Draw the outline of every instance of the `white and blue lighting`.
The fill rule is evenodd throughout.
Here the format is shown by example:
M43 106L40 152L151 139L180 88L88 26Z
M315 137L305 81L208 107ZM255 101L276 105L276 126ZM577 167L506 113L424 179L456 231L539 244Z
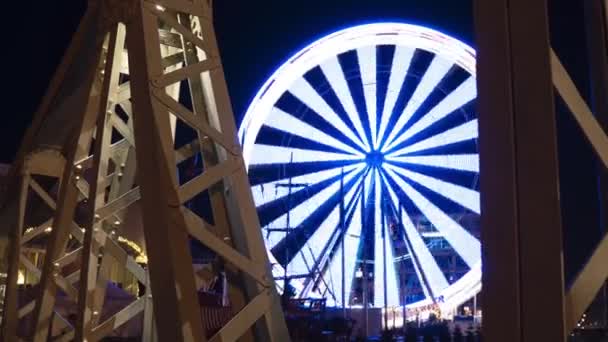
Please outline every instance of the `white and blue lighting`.
M416 307L434 302L447 311L472 297L481 288L481 248L479 240L480 197L478 188L479 162L477 147L477 116L474 110L477 94L475 76L475 51L467 45L440 32L420 26L398 23L375 23L348 28L329 35L309 45L280 66L261 88L249 107L238 132L265 241L279 291L288 283L299 297L325 297L329 306L354 308L363 306L362 278L367 277L371 295L366 297L369 307Z

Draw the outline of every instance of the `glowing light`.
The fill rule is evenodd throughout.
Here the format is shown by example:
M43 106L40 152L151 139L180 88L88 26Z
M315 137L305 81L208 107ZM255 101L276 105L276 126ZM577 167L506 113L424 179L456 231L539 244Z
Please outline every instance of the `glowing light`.
M375 149L377 149L381 138L383 137L389 121L390 117L392 114L402 86L403 85L414 53L414 49L401 46L397 46L394 53L390 76L381 119L378 136L379 136L378 140L374 146Z
M431 289L432 293L438 294L449 286L449 285L444 275L436 261L430 252L426 244L418 231L412 222L405 208L402 208L402 223L406 234L412 246L416 258L418 259L426 278L427 282ZM389 195L394 206L398 213L399 201L395 192L383 175L383 179L389 191Z
M440 134L438 134L419 142L394 152L394 154L403 154L421 151L433 148L477 138L478 134L477 118L454 128L448 130Z
M396 167L390 164L386 167L404 176L449 199L478 214L480 213L480 198L478 192L458 185L447 182L415 172Z
M264 125L298 136L336 148L340 149L344 152L362 156L362 153L332 137L302 121L283 111L278 108L274 107L268 121Z
M286 164L291 162L291 155L293 154L293 163L305 162L334 161L362 160L361 156L328 152L283 147L268 145L256 144L256 148L253 157L251 161L251 165L258 165L282 163Z
M402 156L396 157L388 155L384 158L390 161L416 164L443 168L457 170L475 172L479 172L479 158L478 154L460 154L458 155L435 155L413 156Z
M299 99L329 123L342 132L355 143L365 150L370 150L346 125L342 120L308 82L304 78L300 78L295 81L289 89L289 92Z
M463 259L470 268L481 259L481 247L479 241L474 237L459 224L441 210L398 176L389 167L385 170L397 184L408 196L420 210L429 220L437 230L444 234L446 239L454 249Z
M411 153L477 138L477 124L476 119L432 136L423 134L447 117L475 98L475 54L471 48L454 39L432 30L412 25L384 23L358 26L337 32L313 43L292 57L273 74L259 91L244 117L239 133L246 165L262 165L282 178L252 187L257 206L285 198L289 189L275 186L279 181L313 185L339 175L339 168L300 170L292 177L284 166L290 163L292 153L294 164L338 161L355 162L345 167L345 183L365 182L365 204L374 214L365 218L366 228L372 228L372 247L376 250L374 268L370 274L374 280L374 306L401 305L394 259L392 239L387 239L388 229L382 230L382 196L389 197L394 208L398 205L401 196L407 197L438 230L437 235L445 238L469 266L471 270L450 285L409 217L410 209L402 211L405 232L413 249L410 253L420 262L413 265L426 298L407 307L427 307L440 294L445 300L440 305L442 310L460 305L480 289L481 265L479 242L439 207L407 183L414 182L474 212L479 212L478 193L470 188L444 181L442 172L433 173L434 168L426 169L423 174L407 168L414 164L459 171L478 172L478 155L474 153L446 155L435 154L419 156ZM332 208L322 207L330 214L322 218L301 249L292 251L293 258L288 267L288 274L307 274L316 263L322 268L306 277L290 280L298 296L309 297L325 296L330 307L348 305L352 289L352 279L363 276L363 269L356 270L357 257L362 229L362 199L351 186L345 196L352 200L345 239L345 268L341 263L342 245L337 235L339 212L336 204ZM290 211L290 227L297 227L340 191L338 179L309 196ZM415 49L426 50L435 56L402 111L395 108L412 62ZM317 151L300 144L296 147L255 143L264 125L292 135L315 141L338 152ZM395 46L386 93L382 113L377 112L377 71L376 48L383 45ZM361 98L353 98L350 89L350 78L345 74L338 54L356 51L363 90ZM455 63L472 76L436 104L428 97L444 79L450 81L450 70ZM281 102L281 109L276 108L277 102L287 91L326 122L313 115L296 116L290 113L301 113L301 109L289 109L290 102ZM312 79L304 78L304 74L319 66L329 84L314 84ZM264 228L285 228L287 209L278 209L271 215L280 215ZM347 115L339 116L336 109L320 95L325 91L332 91ZM264 232L266 245L269 249L284 238L284 232L270 233ZM283 277L284 269L269 252L273 276ZM427 113L421 113L421 105L426 102L434 107ZM359 113L355 104L363 103L365 113ZM370 126L363 126L362 116L366 116ZM423 139L409 144L408 138L414 137ZM346 303L342 303L342 289L347 293ZM382 259L386 247L386 266ZM325 123L330 130L317 125ZM410 122L414 114L418 121Z
M366 108L369 120L371 135L371 139L374 146L377 146L377 138L376 103L376 46L365 46L357 49L358 60Z
M365 133L358 113L354 103L346 80L341 66L338 61L338 60L335 56L329 58L324 62L320 66L323 72L346 112L349 118L353 124L360 139L368 146L367 138Z
M290 214L290 227L297 227L311 214L319 207L319 204L324 203L329 200L330 197L339 191L341 181L337 180L321 191L300 204L293 208ZM285 227L287 224L287 212L270 223L269 226L274 227ZM344 182L346 183L352 179L365 166L360 166L356 169L344 177Z
M478 96L477 95L476 86L476 80L474 77L470 77L446 97L428 113L425 115L402 134L390 143L385 149L388 150L418 133L422 131L461 107Z
M251 188L256 205L259 206L280 198L287 196L289 192L289 188L279 185L285 183L285 179L259 184ZM362 165L360 163L343 167L337 167L327 170L307 174L300 176L291 178L292 184L297 184L311 186L321 182L340 175L343 168L344 174L346 174ZM292 194L294 191L292 188Z
M421 80L403 112L392 129L384 145L381 150L384 152L388 150L387 148L395 138L419 107L450 69L452 67L453 63L447 61L439 56L436 56Z

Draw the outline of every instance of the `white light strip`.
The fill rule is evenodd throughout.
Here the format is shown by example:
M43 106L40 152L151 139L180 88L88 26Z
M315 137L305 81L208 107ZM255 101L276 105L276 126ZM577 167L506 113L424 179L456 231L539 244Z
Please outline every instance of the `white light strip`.
M332 195L339 191L340 185L340 180L338 179L324 189L295 207L290 212L290 227L294 228L297 227L321 205L330 199ZM285 228L287 224L287 213L285 213L269 224L269 227L278 228ZM355 170L344 177L344 183L346 184L362 170L366 166L358 166Z
M293 258L288 265L288 275L301 274L306 274L309 272L309 268L312 269L318 257L320 252L330 238L331 234L336 228L339 222L339 207L336 205L329 215L324 220L312 236L302 247ZM334 287L335 285L335 278L334 280Z
M400 162L437 167L455 170L479 172L479 158L478 154L460 154L458 155L434 155L412 156L401 156L397 157L391 156L385 156L386 161Z
M421 151L450 144L478 138L478 125L477 118L466 123L426 139L393 152L392 155L401 155L403 154Z
M345 286L345 305L349 307L349 300L352 288L352 283L355 271L357 255L361 231L361 205L360 196L358 196L357 202L353 216L347 229L346 236L344 242L345 251L344 260L345 268L344 272ZM342 244L340 243L332 260L328 269L323 275L326 282L330 276L333 281L333 287L334 293L337 299L337 303L330 303L333 305L342 306L342 259ZM334 302L333 299L329 302Z
M477 97L476 80L474 77L470 77L447 96L429 112L413 125L403 134L398 137L389 145L385 148L388 150L418 133L440 120L472 100Z
M402 223L406 234L412 247L416 257L420 264L423 273L433 294L438 294L449 286L444 274L443 273L428 248L420 234L412 222L405 208L402 208ZM398 213L399 201L396 194L388 182L383 174L383 179L389 191L390 197ZM423 289L426 285L422 277L419 277L419 281ZM416 263L412 260L414 264Z
M398 282L395 269L393 249L390 237L389 225L386 223L385 229L387 257L386 256L387 264L387 271L386 275L387 281L386 288L387 286L387 306L392 307L399 306L400 302L398 284Z
M293 154L293 163L308 162L333 161L361 160L364 158L355 155L321 151L300 149L288 147L260 144L256 144L253 153L250 163L250 165L283 164L290 164L292 152Z
M362 123L355 105L347 82L342 68L337 57L333 56L323 62L320 66L328 81L331 87L336 94L343 107L353 124L358 135L363 142L368 146L369 144L363 128Z
M335 148L340 149L346 153L350 153L355 155L364 156L361 152L348 145L343 143L337 139L300 120L276 107L273 107L272 111L268 119L265 123L266 126L301 137Z
M383 246L384 240L382 237L382 230L381 195L381 189L380 178L376 168L373 175L374 179L374 224L373 222L375 248L374 251L374 307L384 307L384 290L385 286L384 279L384 263Z
M374 145L377 150L378 145L385 133L390 117L393 112L395 104L397 100L404 82L415 50L407 47L400 46L396 46L393 58L389 80L378 135L377 144Z
M420 106L450 69L454 63L449 62L437 55L436 55L421 80L394 127L392 129L384 145L381 150L383 152L387 151L387 146L389 146L401 130Z
M390 169L418 183L440 195L451 200L472 211L478 214L480 213L480 199L479 192L454 184L415 172L411 171L386 163L385 167Z
M277 187L278 184L285 184L289 181L286 179L281 179L279 180L256 185L251 187L256 206L259 207L264 204L288 195L289 191L288 187ZM316 172L294 177L291 179L292 184L307 184L311 186L341 174L342 167L338 166L330 169ZM358 167L362 167L362 162L357 164L349 165L343 167L344 173L346 174ZM294 189L292 189L292 194L303 188Z
M389 168L385 168L387 173L414 203L422 213L437 230L443 234L445 238L466 263L470 267L481 260L481 249L480 242L464 228L431 202L398 176Z
M289 264L288 267L293 274L302 274L308 272L308 267L312 267L320 257L320 255L326 245L330 241L332 233L337 229L339 222L339 201L338 203L331 213L315 231L303 246L302 248ZM361 182L362 178L360 178L350 189L345 195L344 201L347 203L353 198L358 184ZM331 275L334 277L334 285L336 284L336 280L341 281L341 275L335 273ZM341 255L337 254L333 257L340 259ZM339 298L341 295L336 294Z
M318 114L329 123L362 148L367 151L368 149L356 135L350 129L308 82L308 81L301 77L294 82L290 87L288 91L291 93L301 101Z
M376 100L377 87L376 82L376 46L367 46L356 49L357 54L361 78L367 113L368 115L371 134L372 143L375 147L377 144L377 135Z

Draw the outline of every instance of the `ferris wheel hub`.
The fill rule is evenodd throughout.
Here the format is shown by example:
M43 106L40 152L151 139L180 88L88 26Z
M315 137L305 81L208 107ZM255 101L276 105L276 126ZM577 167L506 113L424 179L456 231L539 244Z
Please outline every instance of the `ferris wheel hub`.
M381 151L377 150L373 150L367 154L366 157L366 162L368 166L373 167L379 167L383 164L384 160L384 155Z

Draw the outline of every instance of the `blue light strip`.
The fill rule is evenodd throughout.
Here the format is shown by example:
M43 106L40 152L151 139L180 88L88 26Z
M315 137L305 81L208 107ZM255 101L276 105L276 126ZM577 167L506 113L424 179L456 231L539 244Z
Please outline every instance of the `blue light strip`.
M460 154L456 155L434 155L412 156L390 156L392 155L385 156L385 160L390 161L423 165L455 170L475 172L479 172L479 158L478 154Z
M391 243L389 226L387 223L385 226L386 245L386 252L387 270L386 275L387 281L386 285L387 291L387 305L390 307L395 307L400 305L399 291L398 286L398 282L395 269L393 248Z
M461 257L470 268L481 259L481 249L480 242L463 227L440 209L434 204L403 180L393 171L389 168L385 168L386 172L414 203L422 213L438 231L442 233L446 239L454 249Z
M352 219L347 229L344 244L346 252L345 255L345 285L346 301L345 305L350 307L349 300L352 289L352 282L354 277L357 257L356 251L358 248L361 232L361 203L360 196L358 196L357 203ZM342 306L341 299L342 288L341 281L341 265L342 245L340 244L334 255L335 255L330 264L328 271L324 276L326 280L329 274L333 280L334 290L338 299L338 303L333 302L333 298L328 298L328 305L335 305Z
M310 108L317 113L332 125L364 150L368 151L369 149L349 128L317 92L304 78L299 78L293 83L289 89L290 94L291 93Z
M442 196L447 198L478 214L480 213L480 201L479 192L454 184L415 172L411 171L389 164L385 164L385 167L420 184Z
M435 259L430 252L422 237L412 222L407 212L406 208L402 208L402 222L404 230L413 249L416 258L419 262L422 268L422 271L427 281L426 283L419 275L419 282L424 288L428 282L428 284L433 294L438 294L449 286L448 282ZM394 207L398 210L399 206L399 201L397 196L391 185L388 182L385 175L383 173L383 179L387 189L389 189L389 194Z
M382 152L386 152L388 147L397 136L405 125L420 106L451 68L453 64L436 55L428 69L422 78L403 112L392 129L385 143L381 149Z
M293 154L293 163L308 162L331 161L363 160L362 156L312 150L307 150L295 148L270 145L260 144L256 144L253 153L251 157L250 166L258 165L279 164L290 164L292 152Z
M363 156L361 152L331 136L300 120L276 107L273 107L268 119L265 123L265 125L279 130L285 132L323 144L329 147L337 148L347 153Z
M374 250L374 307L384 307L384 290L385 286L384 281L384 269L383 246L384 240L382 237L382 226L381 219L382 221L381 202L381 189L380 178L377 169L373 169L374 185L374 219L373 224L375 241Z
M355 105L347 82L345 78L344 73L337 57L333 56L322 63L320 66L330 85L334 91L354 126L357 133L362 142L367 146L369 145L362 123Z
M360 71L360 72L367 113L368 114L371 136L372 143L375 147L377 144L377 133L376 92L377 91L376 84L376 46L367 46L356 49Z
M289 191L288 187L277 187L278 184L284 184L287 179L280 179L280 180L259 184L251 187L255 202L257 207L277 199L282 198L288 195ZM294 177L291 180L293 184L308 184L308 186L312 186L326 180L340 175L342 168L346 174L358 167L364 166L363 162L343 167L337 166L331 169L316 172ZM294 191L292 188L292 194Z
M395 105L403 85L414 53L414 49L401 46L396 46L393 58L387 91L385 99L383 111L380 124L377 142L374 146L374 149L378 149L379 142L384 135Z
M290 213L290 223L291 227L297 227L316 210L318 209L320 205L328 201L330 197L338 192L340 187L340 182L339 179L321 191L293 208ZM269 226L275 228L284 228L287 224L287 212L270 223ZM360 175L360 171L364 169L365 165L360 165L355 170L344 177L344 183L348 183L353 177Z
M429 112L425 115L408 129L389 144L385 148L387 151L401 143L435 123L461 107L472 100L477 97L476 85L476 81L474 77L470 77L447 96Z
M478 127L477 118L466 123L448 130L444 132L398 150L391 153L393 155L401 155L421 151L454 143L460 142L477 138L478 134Z

